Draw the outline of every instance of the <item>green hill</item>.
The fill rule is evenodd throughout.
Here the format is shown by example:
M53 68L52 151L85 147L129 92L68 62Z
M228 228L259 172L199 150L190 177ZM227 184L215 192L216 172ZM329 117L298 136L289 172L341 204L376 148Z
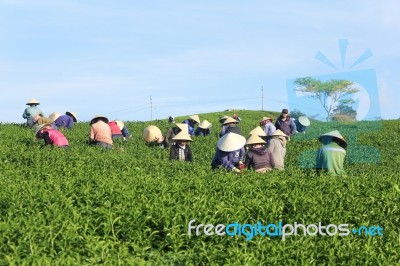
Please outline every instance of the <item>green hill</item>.
M300 264L311 265L332 264L399 265L400 183L400 156L397 148L400 144L400 120L347 123L349 124L313 122L306 134L296 134L288 144L285 171L260 174L248 171L241 175L211 170L210 164L214 154L219 131L218 119L224 114L238 113L242 120L241 129L246 134L255 127L263 116L269 115L276 119L278 113L239 110L226 112L199 114L201 119L206 119L213 123L212 136L197 138L191 144L194 157L194 163L169 162L167 150L156 147L147 147L140 138L145 125L156 124L164 133L170 125L166 120L147 122L126 122L134 138L123 143L115 143L115 149L109 151L87 145L90 126L86 123L77 123L71 131L64 131L72 147L67 151L43 146L43 142L34 142L34 131L15 124L0 124L0 237L0 264L32 265L63 264L89 265L98 264L116 265L149 264L194 264L275 265ZM195 219L194 224L228 224L237 222L243 224L295 224L348 224L348 229L376 226L383 228L383 236L368 236L350 233L346 236L317 236L292 235L285 238L257 235L248 240L246 236L192 235L188 236L188 222ZM310 168L315 158L315 150L319 148L318 135L338 128L350 143L345 177L318 176ZM251 229L247 228L245 234L250 235ZM179 122L187 117L176 117Z

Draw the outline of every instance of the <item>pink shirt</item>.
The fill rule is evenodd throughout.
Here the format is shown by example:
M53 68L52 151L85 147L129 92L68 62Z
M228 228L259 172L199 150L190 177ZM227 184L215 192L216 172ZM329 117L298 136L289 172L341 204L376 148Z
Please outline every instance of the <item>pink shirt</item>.
M69 146L68 140L66 138L63 134L63 133L57 130L51 129L45 129L47 130L43 130L43 132L48 132L50 140L52 145L59 146Z
M110 127L108 124L100 120L100 121L97 122L91 125L90 135L90 139L93 140L103 142L112 145L113 143L112 139L112 135Z

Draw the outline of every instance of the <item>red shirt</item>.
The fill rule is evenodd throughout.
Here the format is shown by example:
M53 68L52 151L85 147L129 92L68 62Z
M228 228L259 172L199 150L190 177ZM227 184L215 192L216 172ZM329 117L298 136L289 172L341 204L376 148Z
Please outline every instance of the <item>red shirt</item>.
M112 135L122 135L122 133L119 127L115 121L110 121L112 122L108 122L108 124L110 127Z

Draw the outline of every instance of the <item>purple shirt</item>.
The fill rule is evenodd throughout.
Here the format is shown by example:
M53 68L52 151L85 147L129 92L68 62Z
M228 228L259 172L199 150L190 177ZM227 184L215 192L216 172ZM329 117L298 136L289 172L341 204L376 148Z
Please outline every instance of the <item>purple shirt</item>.
M224 134L225 136L227 125L223 125L221 128L221 130L219 135L220 139Z
M287 116L285 120L282 120L283 117L281 115L277 120L275 124L276 129L280 129L282 131L287 135L290 136L296 133L296 126L294 122L291 118L290 116Z
M61 116L57 118L54 122L55 125L59 128L63 127L64 128L70 129L73 125L73 118L67 115L61 115Z
M271 136L276 130L276 128L269 120L264 126L264 132L265 132L267 136Z

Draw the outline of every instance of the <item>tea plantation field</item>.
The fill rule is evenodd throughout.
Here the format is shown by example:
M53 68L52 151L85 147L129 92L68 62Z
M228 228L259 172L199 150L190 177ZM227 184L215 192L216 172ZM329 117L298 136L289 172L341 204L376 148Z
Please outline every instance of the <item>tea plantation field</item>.
M325 265L400 265L400 121L378 121L347 124L314 122L306 134L299 134L292 138L287 147L286 170L260 174L248 171L240 175L211 171L210 163L214 154L219 131L218 118L224 114L232 115L233 112L200 114L201 120L206 119L213 123L212 136L197 138L191 143L194 159L193 163L169 162L167 150L156 147L147 147L141 139L141 134L145 126L152 124L159 126L164 133L170 125L165 121L141 122L126 122L134 138L116 144L113 151L87 145L90 124L81 122L65 133L72 147L67 151L44 146L43 142L34 142L34 131L15 124L0 124L0 265L91 265L95 264L118 265L167 264L218 265L222 264L241 265ZM194 235L188 236L188 222L194 219L196 224L264 223L303 224L349 224L349 229L376 226L383 228L383 235L369 236L350 233L346 236L317 236L291 235L284 240L279 236L254 236L250 241L244 236ZM317 137L321 134L337 128L349 142L348 157L346 164L347 175L343 177L317 176L311 168L317 150L320 146ZM271 115L276 118L277 114L258 111L240 111L242 131L246 134L257 125L261 117Z

